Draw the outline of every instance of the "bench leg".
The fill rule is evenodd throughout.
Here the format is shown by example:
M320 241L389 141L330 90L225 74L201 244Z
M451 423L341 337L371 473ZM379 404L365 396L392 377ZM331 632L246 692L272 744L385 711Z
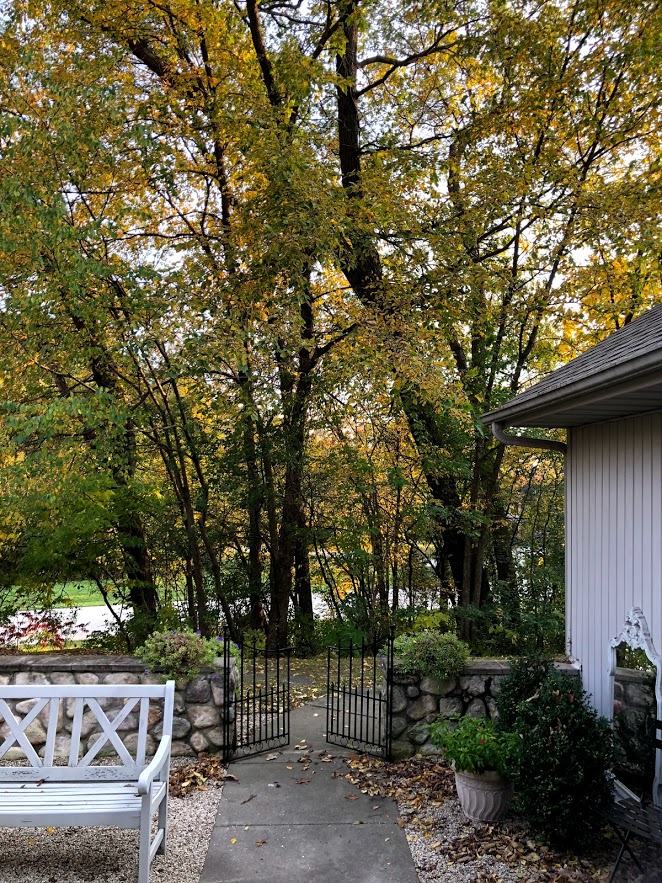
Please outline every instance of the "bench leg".
M168 813L168 791L167 789L158 809L158 825L157 830L163 830L163 835L162 840L157 849L156 854L163 855L166 853L167 823Z
M149 883L150 861L151 829L150 795L146 794L142 800L139 840L139 862L138 883Z
M643 873L643 868L629 844L630 831L626 832L625 837L621 832L616 825L611 824L612 829L615 831L621 843L621 847L618 854L617 858L607 882L610 883L614 880L617 870L623 857L625 851L627 850L633 860L641 873Z

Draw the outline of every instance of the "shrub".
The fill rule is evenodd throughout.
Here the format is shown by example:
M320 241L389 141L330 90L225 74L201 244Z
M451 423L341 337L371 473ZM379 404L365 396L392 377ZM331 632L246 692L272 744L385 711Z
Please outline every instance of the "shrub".
M264 650L266 646L266 639L265 632L261 629L245 628L241 635L242 644L247 648Z
M450 632L454 626L454 616L452 610L430 609L426 607L416 607L414 608L398 608L392 615L397 635L404 634L412 634L427 629L443 632Z
M208 640L190 630L155 632L149 636L142 647L138 649L137 654L147 665L149 669L157 669L166 678L190 678L199 673L204 666L212 664L215 658L223 653L222 638Z
M511 660L509 674L502 680L499 692L495 698L500 727L506 731L514 729L518 705L532 697L543 682L553 670L551 658L539 655L532 655L524 658Z
M544 680L533 695L518 704L514 730L518 736L510 774L515 786L516 805L533 830L559 845L572 847L586 844L600 823L595 810L610 800L611 786L609 771L613 762L613 743L609 725L589 704L586 692L568 675L552 672Z
M507 774L517 739L515 733L507 733L496 729L493 721L483 718L476 718L464 715L454 727L450 721L438 720L430 726L430 733L433 744L443 750L444 758L452 762L457 771L472 773L481 773L492 769L503 775Z
M395 670L400 673L416 673L442 680L459 675L467 663L469 656L469 646L454 635L431 630L425 630L413 635L396 637L394 644L394 656Z
M84 626L77 626L75 610L68 613L52 610L46 610L39 612L18 613L9 623L0 625L0 650L7 649L38 650L61 650L77 631L88 631Z
M360 649L362 640L367 641L367 634L353 622L339 619L335 618L323 618L315 620L315 648L317 652L324 652L328 646L338 646L347 647L351 643Z

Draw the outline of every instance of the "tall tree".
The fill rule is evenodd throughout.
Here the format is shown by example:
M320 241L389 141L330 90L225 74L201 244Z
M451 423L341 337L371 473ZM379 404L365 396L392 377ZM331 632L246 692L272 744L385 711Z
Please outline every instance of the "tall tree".
M309 516L303 491L310 420L334 354L361 324L372 344L370 356L388 362L387 390L406 418L434 504L435 565L447 592L463 608L483 606L496 582L515 584L517 567L502 527L508 504L500 484L504 455L476 418L551 364L556 328L584 298L595 309L593 281L623 290L623 260L641 282L637 298L610 297L605 310L621 322L656 295L659 216L660 10L652 0L624 7L612 0L430 2L367 0L285 3L140 2L57 0L39 6L14 0L6 23L8 101L3 145L11 162L4 173L6 206L30 207L17 230L7 230L5 287L20 317L34 316L34 328L62 326L73 363L43 369L53 385L64 375L69 390L110 394L125 415L123 461L119 433L115 458L131 486L131 439L154 446L180 512L190 595L204 620L207 573L227 617L232 619L223 574L223 549L232 544L247 566L253 622L268 616L271 640L285 640L290 600L310 617ZM241 537L218 513L224 488L213 463L232 420L234 461L248 518ZM83 127L67 115L82 95L89 108ZM35 183L28 144L42 166L42 184ZM262 591L265 554L269 562L269 593Z

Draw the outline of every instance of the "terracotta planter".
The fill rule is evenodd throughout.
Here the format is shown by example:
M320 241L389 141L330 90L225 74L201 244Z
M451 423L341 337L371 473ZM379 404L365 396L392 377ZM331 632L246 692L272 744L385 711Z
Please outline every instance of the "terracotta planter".
M504 779L496 771L488 771L478 774L456 771L455 776L456 787L459 801L464 814L471 820L484 822L495 821L499 819L505 814L513 794L513 787L511 783Z

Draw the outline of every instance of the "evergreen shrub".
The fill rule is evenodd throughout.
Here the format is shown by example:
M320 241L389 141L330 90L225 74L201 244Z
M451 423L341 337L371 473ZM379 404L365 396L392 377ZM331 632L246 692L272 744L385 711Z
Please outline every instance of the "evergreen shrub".
M520 703L527 700L533 696L543 682L553 670L553 664L551 658L539 654L510 660L510 670L507 676L501 682L499 692L495 698L500 727L506 731L513 729L517 715L517 710Z
M602 826L596 810L611 799L611 770L613 763L613 741L609 723L589 705L587 694L571 676L551 671L530 697L518 703L513 728L518 736L509 773L515 787L515 805L532 830L561 847L580 847L590 842L592 834ZM500 717L500 726L507 725Z
M217 656L223 656L223 638L206 639L191 630L171 630L155 632L148 637L142 647L137 650L137 654L146 664L149 670L156 670L166 679L192 678L204 667L212 664ZM231 644L231 655L236 655L236 648Z
M452 634L427 629L413 635L401 635L394 640L394 663L396 672L404 674L415 673L441 680L458 676L466 666L469 656L469 646Z

